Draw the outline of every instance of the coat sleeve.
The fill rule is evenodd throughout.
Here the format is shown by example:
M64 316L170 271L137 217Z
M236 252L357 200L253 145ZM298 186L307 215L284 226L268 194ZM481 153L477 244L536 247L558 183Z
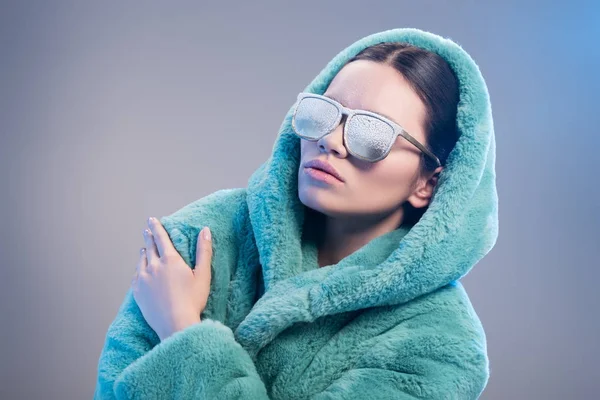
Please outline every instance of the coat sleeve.
M177 332L158 344L151 350L127 366L119 375L114 384L115 399L233 399L244 398L261 400L268 399L266 388L261 379L250 356L242 346L235 341L232 330L220 321L206 319L201 322Z
M173 334L161 342L156 334L146 322L133 297L130 289L115 319L108 330L104 347L98 364L98 378L93 399L234 399L238 398L268 399L266 390L249 355L235 339L231 329L219 321L208 319Z

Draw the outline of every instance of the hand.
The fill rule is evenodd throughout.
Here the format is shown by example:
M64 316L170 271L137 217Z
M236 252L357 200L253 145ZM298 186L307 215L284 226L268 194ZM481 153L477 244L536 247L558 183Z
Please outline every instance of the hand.
M144 234L146 247L140 250L140 257L132 283L133 295L146 321L162 340L174 333L191 325L200 322L200 315L206 305L210 289L212 252L212 240L203 238L202 231L198 234L195 269L191 269L176 250L162 224L155 218L149 218L148 223L149 229L144 230ZM210 234L209 228L205 227L205 231Z

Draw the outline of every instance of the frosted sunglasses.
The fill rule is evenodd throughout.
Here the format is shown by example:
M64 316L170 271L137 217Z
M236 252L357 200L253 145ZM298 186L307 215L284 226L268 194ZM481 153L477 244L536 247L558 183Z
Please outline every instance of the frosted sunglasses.
M403 127L391 120L376 113L364 110L355 110L345 107L338 102L326 96L305 92L301 92L297 97L292 119L292 127L296 135L307 140L316 141L333 131L339 124L343 115L348 115L343 128L343 136L346 147L351 154L358 158L371 162L376 162L385 158L389 153L396 139L399 135L403 137L436 162L437 166L441 166L439 159L417 140L406 132Z

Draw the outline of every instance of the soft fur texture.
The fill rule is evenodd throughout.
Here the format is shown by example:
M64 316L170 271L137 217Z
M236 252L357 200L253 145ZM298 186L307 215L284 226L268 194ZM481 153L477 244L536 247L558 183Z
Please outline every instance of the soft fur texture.
M300 156L300 140L291 129L292 107L285 117L270 158L253 173L246 188L224 189L202 198L161 219L179 253L192 268L198 232L207 224L213 232L213 252L211 293L201 322L160 341L154 331L147 325L129 291L108 331L99 362L95 399L238 399L477 399L487 383L489 372L485 333L459 280L494 247L498 233L498 204L495 180L495 143L491 108L486 85L475 62L459 45L449 39L416 29L404 28L375 33L358 40L337 54L304 90L322 95L342 64L364 48L380 42L406 42L440 54L448 62L460 80L460 100L457 119L460 136L439 179L434 196L424 216L413 226L405 226L376 238L336 264L318 268L316 245L302 235L306 208L298 199L297 178Z

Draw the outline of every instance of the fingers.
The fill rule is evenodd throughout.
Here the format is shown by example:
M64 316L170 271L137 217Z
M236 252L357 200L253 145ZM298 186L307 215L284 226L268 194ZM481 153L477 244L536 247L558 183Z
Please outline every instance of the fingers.
M140 251L140 255L138 261L136 265L136 270L131 282L132 285L135 285L141 274L147 272L147 265L146 249L141 247Z
M197 240L196 259L196 265L205 265L207 261L210 262L210 258L212 254L212 241L210 229L207 227L205 227L199 232Z
M150 266L158 264L160 262L160 258L157 247L155 243L154 237L152 233L149 229L145 229L143 232L145 243L146 251L146 255L147 261Z
M157 249L157 253L159 257L164 257L167 253L175 251L175 250L166 230L165 229L157 218L151 217L147 221L148 227L151 231Z
M213 252L210 228L206 227L199 232L197 241L196 256L196 265L194 271L194 273L197 277L201 275L201 281L210 284L212 254Z

